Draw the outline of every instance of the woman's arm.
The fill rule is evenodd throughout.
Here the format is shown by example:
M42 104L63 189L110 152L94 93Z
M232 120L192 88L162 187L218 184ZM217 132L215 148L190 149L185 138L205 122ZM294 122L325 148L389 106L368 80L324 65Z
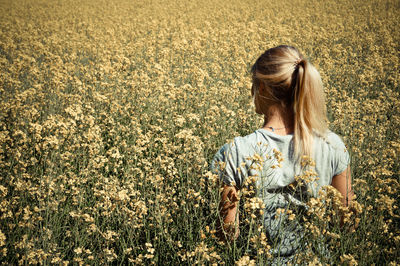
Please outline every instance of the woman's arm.
M221 195L221 201L219 206L220 214L220 219L222 219L222 227L219 220L218 233L221 240L233 240L237 238L239 234L239 217L237 214L237 210L239 199L237 192L238 192L237 187L233 186L224 185Z
M350 210L354 212L354 211L351 206L351 202L354 196L354 193L352 189L351 178L351 174L350 167L347 167L347 169L341 173L333 177L331 185L337 189L342 195L343 196L342 200L342 204L347 207L350 207ZM351 231L353 231L358 227L359 219L355 219L354 224L350 226ZM344 218L342 215L340 223L340 227L344 225Z
M351 174L350 167L348 166L345 171L333 177L331 185L337 189L342 195L343 197L342 202L344 206L349 206L352 199L354 195L352 188L351 179Z

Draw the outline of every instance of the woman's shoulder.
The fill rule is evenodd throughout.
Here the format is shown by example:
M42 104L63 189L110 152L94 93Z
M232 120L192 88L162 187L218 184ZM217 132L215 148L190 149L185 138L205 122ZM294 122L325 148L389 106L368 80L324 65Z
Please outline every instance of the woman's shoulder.
M345 144L342 139L339 135L331 131L327 134L327 141L329 145L330 149L331 158L332 158L331 162L332 168L332 175L334 176L338 174L343 172L346 169L350 162L350 155L348 149L347 149Z
M228 140L220 149L217 153L220 157L225 156L229 153L230 154L235 153L233 154L241 156L239 155L249 154L260 142L260 137L256 131L252 133L244 136L237 136L232 139Z
M234 145L236 149L243 151L249 150L253 150L258 146L265 140L260 133L256 130L250 134L243 136L239 136L235 137L232 141L232 145Z
M315 141L315 148L314 148L317 153L319 152L332 154L334 156L339 156L339 157L343 156L348 153L348 151L344 142L342 139L342 137L335 133L331 131L328 131L325 136L319 137L318 136L318 141Z
M334 148L340 148L345 147L345 145L342 139L342 137L332 131L328 130L328 131L325 136L325 137L320 138L323 139L326 143Z

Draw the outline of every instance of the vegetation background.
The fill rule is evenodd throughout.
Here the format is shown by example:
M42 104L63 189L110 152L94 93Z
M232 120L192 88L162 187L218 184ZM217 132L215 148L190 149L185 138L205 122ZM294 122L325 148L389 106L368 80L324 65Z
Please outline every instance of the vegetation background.
M399 176L400 130L399 80L400 4L399 0L309 0L234 0L230 1L212 0L196 1L60 0L54 1L0 0L0 263L5 264L126 264L236 264L268 263L270 245L253 218L262 207L254 202L243 207L243 229L239 238L233 245L219 242L215 235L219 195L217 177L209 172L208 164L219 147L235 136L249 134L261 125L261 117L255 115L250 95L250 66L265 49L281 44L294 45L302 51L320 71L325 87L331 129L342 136L351 154L352 175L357 199L355 212L342 209L349 221L359 220L359 228L353 232L350 225L341 228L330 221L338 215L317 200L310 203L314 207L307 237L309 243L326 243L330 248L330 257L324 257L314 246L304 251L303 262L313 264L400 264Z

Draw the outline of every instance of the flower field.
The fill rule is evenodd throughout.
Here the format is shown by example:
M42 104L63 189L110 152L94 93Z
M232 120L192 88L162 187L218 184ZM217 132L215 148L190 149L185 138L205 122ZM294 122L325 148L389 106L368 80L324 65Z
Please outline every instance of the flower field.
M0 0L0 263L5 264L139 264L177 264L236 265L268 264L272 259L267 252L272 246L257 219L262 207L257 198L247 197L252 191L243 192L241 233L237 241L227 244L216 237L219 196L218 177L209 171L210 161L217 150L235 136L250 134L262 125L262 117L255 114L250 93L251 84L250 67L264 50L280 44L297 46L320 71L326 93L330 129L341 135L351 155L351 167L356 200L351 208L340 207L336 192L328 188L320 193L322 197L310 200L306 236L307 247L298 256L298 264L396 265L400 263L400 213L399 209L400 171L400 55L400 2L396 0L338 0L270 0L196 1L60 0L54 1ZM342 227L338 221L339 213L346 218ZM321 242L329 251L317 249Z

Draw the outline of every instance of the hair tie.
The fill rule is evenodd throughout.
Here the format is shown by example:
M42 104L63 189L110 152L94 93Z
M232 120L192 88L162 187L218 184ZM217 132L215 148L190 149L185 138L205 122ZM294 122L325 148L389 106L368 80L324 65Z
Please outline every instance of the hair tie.
M296 67L301 63L303 59L302 58L298 58L295 62L294 64Z

